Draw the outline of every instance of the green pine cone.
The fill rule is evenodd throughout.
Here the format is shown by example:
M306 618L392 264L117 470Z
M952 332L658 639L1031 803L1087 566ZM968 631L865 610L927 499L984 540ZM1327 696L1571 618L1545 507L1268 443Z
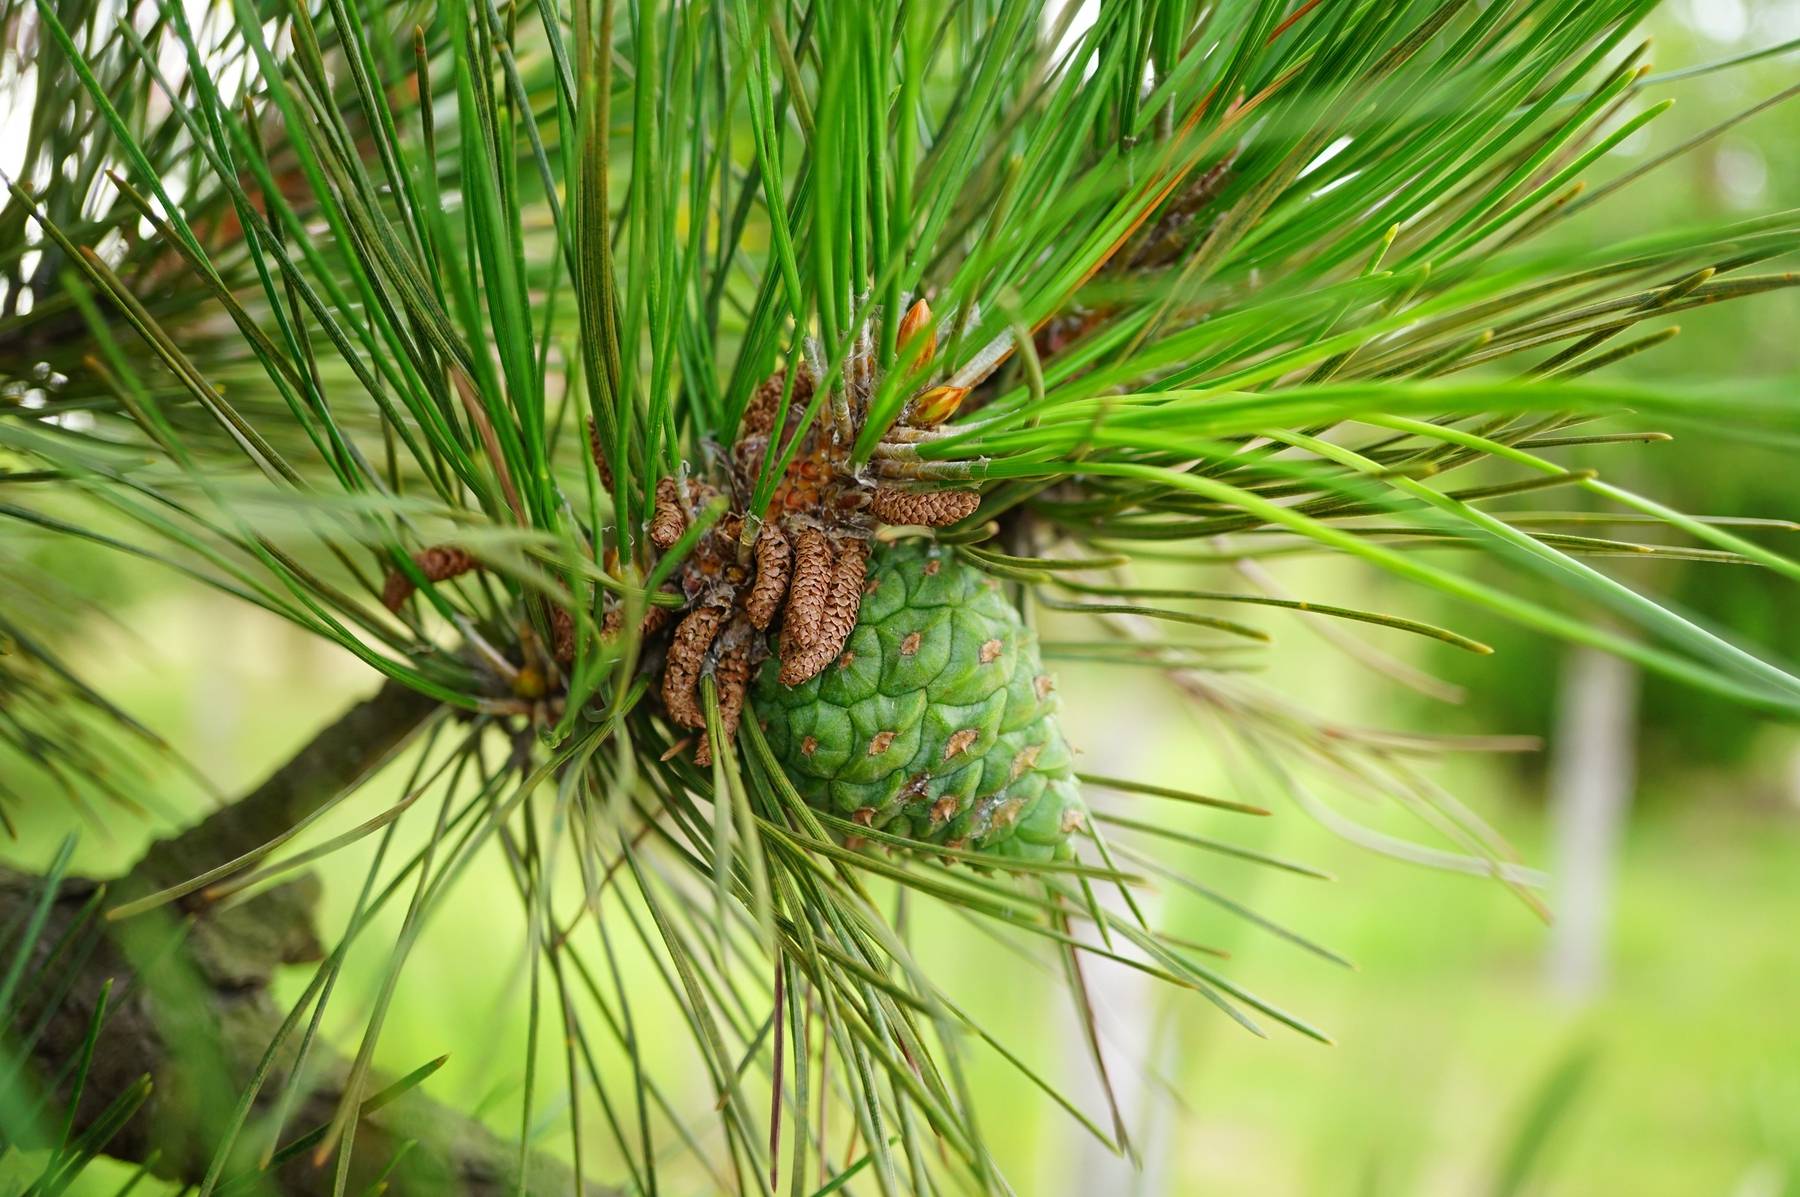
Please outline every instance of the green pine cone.
M916 540L876 547L856 628L840 658L814 679L790 689L777 682L778 661L768 660L756 679L752 702L774 752L802 796L816 808L921 842L1031 860L1072 859L1071 835L1085 819L1070 751L1057 725L1051 679L1043 670L1035 637L992 578L957 558L950 549Z

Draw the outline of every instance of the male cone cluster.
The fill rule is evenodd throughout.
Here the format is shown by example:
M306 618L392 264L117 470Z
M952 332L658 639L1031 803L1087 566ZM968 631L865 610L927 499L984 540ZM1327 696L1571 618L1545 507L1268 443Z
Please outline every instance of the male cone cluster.
M699 732L695 761L708 765L713 755L702 698L704 678L713 679L722 731L729 742L738 727L750 678L771 652L766 633L779 626L779 678L787 685L800 685L836 659L856 623L872 538L880 525L948 526L973 514L981 501L975 490L914 490L870 477L851 461L851 446L863 426L877 381L872 328L865 328L834 393L815 405L815 375L801 362L764 380L747 406L736 441L707 475L660 478L646 531L652 546L667 553L721 496L727 511L696 542L669 585L682 601L679 607L652 606L640 631L647 641L675 619L661 658L660 699L673 723ZM455 545L425 548L411 558L416 573L435 584L480 567L475 558ZM965 391L940 385L921 394L898 425L916 432L949 417ZM929 360L936 342L928 307L920 300L908 309L896 335L909 360ZM552 656L563 667L573 661L576 623L566 605L551 608ZM751 513L753 491L766 461L791 450L791 456L766 507ZM384 585L383 602L396 611L414 594L414 573L395 570ZM602 611L601 633L616 634L622 617L614 605ZM596 437L591 439L602 478L611 477ZM819 408L809 423L804 417L810 404Z
M779 627L777 675L783 684L795 687L836 661L858 618L874 531L884 523L944 527L975 513L980 496L973 490L914 491L867 480L850 464L848 440L823 417L800 434L801 414L814 396L812 372L799 366L791 384L785 371L764 381L748 406L722 482L732 501L728 511L698 542L676 577L689 608L671 635L659 693L672 721L701 732L695 761L709 765L713 749L700 696L702 679L711 674L718 695L720 728L728 741L736 734L751 676L770 654L767 632ZM664 551L725 491L711 481L665 479L659 484L649 537ZM753 536L746 536L744 510L779 426L777 449L799 436L797 447ZM852 369L844 399L859 428L874 380L870 370Z

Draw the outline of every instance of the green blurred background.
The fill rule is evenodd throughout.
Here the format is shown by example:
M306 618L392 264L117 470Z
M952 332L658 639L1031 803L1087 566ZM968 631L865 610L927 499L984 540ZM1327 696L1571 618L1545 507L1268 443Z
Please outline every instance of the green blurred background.
M1551 867L1571 849L1555 815L1581 765L1630 798L1616 847L1588 853L1605 922L1597 945L1565 941L1498 883L1409 866L1343 842L1273 794L1249 792L1208 735L1209 720L1142 672L1063 664L1068 728L1092 769L1271 803L1269 820L1176 807L1173 825L1299 859L1335 875L1325 882L1180 849L1173 861L1196 878L1354 962L1343 969L1178 888L1151 898L1176 933L1229 952L1228 973L1335 1036L1329 1049L1287 1033L1258 1041L1197 1000L1097 969L1091 978L1144 1165L1138 1171L1091 1148L1071 1121L990 1053L971 1047L989 1136L1020 1193L1430 1194L1507 1192L1514 1159L1530 1156L1521 1190L1553 1194L1800 1195L1800 734L1657 681L1602 667L1386 580L1339 566L1281 566L1280 577L1295 593L1444 621L1501 649L1491 659L1420 650L1378 631L1371 641L1468 692L1461 704L1436 703L1350 661L1297 622L1264 622L1279 638L1270 668L1249 680L1355 724L1542 736L1541 753L1453 759L1437 779L1502 829L1527 862ZM188 753L226 794L248 787L374 682L364 668L267 617L94 551L19 538L20 554L102 600L115 621L87 623L61 647L85 675ZM515 892L496 858L463 884L412 955L377 1059L398 1072L450 1051L430 1090L514 1128L524 1044L524 946ZM1565 236L1607 238L1800 204L1800 106L1763 113L1573 222ZM958 919L916 909L921 954L950 991L1097 1113L1102 1107L1054 964ZM1686 432L1670 443L1566 450L1566 456L1689 512L1776 517L1800 514L1800 478L1790 449ZM1800 300L1782 293L1690 316L1674 343L1626 364L1643 375L1793 375ZM1683 609L1794 659L1800 656L1800 613L1767 576L1751 568L1657 563L1617 571ZM1654 21L1656 70L1667 72L1800 37L1800 3L1679 0ZM1622 171L1794 82L1796 55L1652 85L1680 103L1608 162ZM0 855L40 868L64 832L81 829L78 868L103 874L131 861L154 828L107 809L91 820L45 800ZM358 953L326 1025L353 1046L384 962L379 949ZM341 929L372 848L370 840L326 862L323 930ZM394 802L400 779L388 776L307 836L310 844ZM644 1033L658 1053L682 1061L685 1024L670 1011ZM203 809L191 786L170 775L155 792L186 818ZM1417 836L1417 823L1398 808L1355 811L1369 825ZM540 1108L546 1143L557 1145L563 1109ZM691 1068L686 1095L701 1109L711 1094Z

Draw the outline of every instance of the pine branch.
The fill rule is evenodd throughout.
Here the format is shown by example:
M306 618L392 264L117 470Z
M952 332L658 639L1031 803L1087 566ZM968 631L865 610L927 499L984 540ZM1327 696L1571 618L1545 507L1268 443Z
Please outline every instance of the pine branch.
M153 843L136 865L113 888L117 902L186 880L259 848L380 767L407 742L439 704L400 683L388 682L373 697L358 703L325 728L251 792L193 826Z
M111 1000L72 1124L77 1135L94 1123L113 1100L146 1075L153 1085L150 1101L104 1148L109 1155L132 1161L152 1160L156 1172L195 1185L202 1180L229 1114L287 1013L270 990L279 966L319 960L322 952L312 924L317 882L307 878L263 892L245 903L210 910L197 901L179 918L166 907L115 923L84 917L100 881L74 878L63 883L28 970L47 977L36 994L67 993L47 1017L31 1051L32 1063L51 1092L50 1110L66 1109L70 1085L64 1066L80 1051L103 987L111 979ZM324 729L250 794L185 831L156 842L125 877L107 885L109 908L120 894L158 888L256 848L382 764L435 711L437 704L391 683ZM357 1128L350 1191L366 1191L383 1174L390 1193L516 1193L518 1149L472 1119L411 1090L363 1116ZM328 1123L340 1097L348 1063L315 1051L310 1080L287 1122L286 1141ZM314 1166L307 1150L276 1167L254 1191L300 1196L332 1192L333 1166ZM0 868L0 925L9 925L36 900L42 879ZM527 1157L529 1193L562 1194L575 1191L569 1171L559 1162L537 1153ZM254 1168L263 1140L246 1132L221 1184ZM270 1107L290 1059L282 1058L261 1092L248 1126ZM16 1029L35 1026L46 1013L27 1001ZM51 958L67 934L83 947Z

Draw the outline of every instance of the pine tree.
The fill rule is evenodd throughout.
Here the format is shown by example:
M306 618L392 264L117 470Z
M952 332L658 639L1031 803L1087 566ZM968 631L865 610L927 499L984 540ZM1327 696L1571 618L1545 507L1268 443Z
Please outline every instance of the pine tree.
M1081 1109L1041 1076L1030 1028L983 1024L915 959L904 902L941 904L1059 961L1100 1077L1109 1061L1081 980L1084 959L1148 972L1244 1025L1326 1036L1143 915L1135 888L1202 868L1152 813L1171 800L1258 811L1257 802L1075 772L1047 687L1058 661L1147 669L1205 707L1263 786L1383 853L1493 877L1531 904L1534 879L1475 817L1426 784L1414 758L1455 742L1356 733L1238 675L1245 655L1299 620L1487 648L1425 620L1282 591L1261 559L1319 551L1769 713L1800 713L1800 679L1607 574L1607 558L1677 552L1800 577L1800 567L1723 518L1687 516L1555 458L1564 445L1638 438L1632 422L1791 436L1794 405L1755 379L1625 384L1603 369L1666 342L1681 311L1791 285L1800 214L1572 247L1555 236L1575 214L1628 198L1688 144L1621 174L1607 156L1669 105L1635 32L1655 0L1123 0L1098 7L1024 0L542 0L534 4L0 0L0 31L32 68L23 161L0 216L0 516L16 534L97 543L266 612L356 656L383 684L253 792L164 840L107 886L68 877L68 849L43 876L5 878L11 968L0 981L6 1143L48 1151L36 1191L57 1192L102 1150L216 1193L247 1191L822 1192L848 1179L879 1192L1007 1191L964 1076L969 1055L995 1050L1108 1146L1130 1151L1121 1111ZM503 856L530 956L516 1144L423 1096L438 1061L393 1079L372 1066L415 937L478 856ZM0 609L1 816L65 795L123 813L172 750L58 655L74 606L42 559L5 549L13 594ZM305 864L370 837L380 846L346 928L316 940ZM677 1011L717 1102L679 1109L639 1039L647 1003ZM1569 491L1664 528L1682 547L1564 533L1527 518L1537 497ZM343 1059L320 1028L348 952L385 957L384 984ZM1444 843L1406 843L1351 824L1316 795L1323 784L1415 803ZM405 800L335 837L288 848L384 767L405 773ZM313 961L298 1002L275 1001L275 970ZM417 855L387 851L400 824L430 828ZM534 1145L547 1115L566 1123L566 1150ZM545 1041L564 1045L559 1074L533 1065Z

